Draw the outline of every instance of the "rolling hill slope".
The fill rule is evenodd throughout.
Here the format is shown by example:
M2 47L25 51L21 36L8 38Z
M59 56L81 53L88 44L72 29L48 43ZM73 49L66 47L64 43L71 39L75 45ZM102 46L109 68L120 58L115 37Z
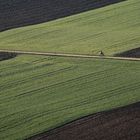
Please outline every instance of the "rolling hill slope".
M113 55L120 52L127 50L132 49L139 47L140 43L140 0L130 0L123 2L95 10L94 10L73 16L42 24L31 26L15 29L7 31L0 33L0 49L20 50L50 52L76 53L79 54L92 54L96 55L101 50L107 55Z
M43 133L85 116L96 113L135 103L140 101L140 66L138 61L109 60L101 59L78 58L57 56L22 55L9 53L6 55L0 52L0 140L22 140L28 138L39 138L31 136ZM130 0L118 3L94 10L93 9L110 3L109 0L102 0L101 4L98 0L67 0L37 0L12 0L12 4L10 0L0 0L0 32L0 45L0 49L11 50L21 50L25 51L61 53L98 55L101 50L107 55L114 55L130 49L139 50L140 44L140 0ZM35 25L8 30L6 29L57 19L52 21ZM133 114L130 118L123 121L133 120L137 122L137 115ZM92 9L90 11L59 19L58 18L85 11ZM112 4L118 0L111 0ZM57 134L49 138L54 139ZM136 111L139 106L140 102L136 107ZM131 131L130 135L135 133ZM124 55L129 52L128 50ZM47 5L52 5L51 7ZM80 128L80 130L85 131ZM12 11L10 16L11 9Z
M32 56L26 55L22 55L15 58L3 61L0 62L0 139L7 140L24 139L34 135L51 129L66 123L84 116L105 110L107 110L121 106L123 106L140 101L140 67L139 62L131 61L111 60L81 59L54 57Z
M35 24L43 22L45 22L63 17L78 13L101 7L107 5L119 2L124 0L0 0L0 31L6 30L7 29Z
M127 106L111 110L93 114L77 120L54 129L53 130L36 135L28 139L29 140L139 140L140 138L140 130L139 126L140 118L140 110L139 112L140 106L140 102L138 103L132 104Z

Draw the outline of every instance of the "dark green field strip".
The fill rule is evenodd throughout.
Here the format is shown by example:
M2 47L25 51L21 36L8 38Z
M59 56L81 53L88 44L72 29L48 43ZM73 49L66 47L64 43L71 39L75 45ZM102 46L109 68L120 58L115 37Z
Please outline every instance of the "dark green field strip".
M7 140L7 139L11 140L27 138L35 134L46 131L66 123L83 116L108 109L114 108L136 102L140 100L140 77L140 67L139 62L124 61L118 60L104 60L72 58L64 58L22 55L20 55L13 59L0 62L0 133L0 139Z
M81 86L97 80L101 80L107 78L108 76L105 77L104 74L105 74L103 70L103 73L99 72L93 73L87 75L81 76L77 78L72 79L62 82L54 84L49 85L35 89L28 91L29 92L24 92L14 96L13 98L21 96L19 97L21 98L26 95L31 96L31 95L42 91L51 89L52 92L52 88L57 87L55 86L59 87L63 86L61 87L65 88L63 87L67 88L71 89L71 88L75 87L75 83L77 87L78 86ZM37 76L33 78L32 78L27 77L29 78L25 81L19 82L19 81L13 82L11 82L9 86L9 84L6 85L10 88L15 86L13 85L17 85L19 83L19 84L23 84L27 82L31 82L30 81L32 82L32 80L37 80L38 77L40 79L41 77L41 81L44 76L48 76L47 77L51 75L45 74L44 73L42 78L42 76L40 77L39 75L39 77ZM5 83L3 88L3 85L1 89L3 92L4 90L4 86L5 88L6 90L6 88ZM6 95L6 102L7 100L7 99L11 99L12 96L10 94L10 97L7 97ZM59 71L64 73L66 71L60 71L59 69ZM4 100L3 98L0 100ZM114 74L111 75L114 76ZM67 69L70 70L72 69ZM80 85L79 83L80 80ZM58 74L57 72L56 74ZM94 76L94 80L93 78ZM87 79L88 77L88 81ZM79 87L78 88L79 91ZM93 80L90 80L91 79ZM39 83L38 84L39 86Z
M14 85L21 84L25 84L23 83L29 82L33 80L36 80L41 79L42 82L45 77L46 80L46 76L49 77L55 75L53 74L58 74L63 72L63 73L67 71L68 69L68 71L77 68L73 66L73 67L62 68L54 71L52 71L48 73L46 71L38 74L36 73L34 73L38 75L32 75L21 79L15 80L17 81L12 81L12 78L10 82L10 83L6 81L7 82L3 82L3 86L2 84L0 88L3 92L5 88L6 90L8 85L9 89L10 87L14 87ZM105 78L107 77L102 77L103 76L105 72L109 71L108 69L104 71L102 70L97 72L93 72L93 73L78 77L78 78L71 79L66 81L50 85L48 85L42 88L31 90L31 91L20 94L20 96L26 94L30 95L29 94L29 92L31 93L30 94L35 92L39 92L38 91L50 88L53 88L55 86L60 86L64 84L64 85L66 84L73 83L73 82L77 84L79 83L79 81L83 79L83 80L87 82L86 80L88 77L88 81L92 78L93 81L93 76L94 76L94 80L96 80L95 78L96 78L95 76L97 75L97 78L98 80L100 76L101 78L100 79ZM38 72L41 72L41 68L40 71ZM36 70L37 72L37 67ZM26 72L25 70L24 72ZM17 73L18 75L18 72Z
M2 67L1 69L0 67L0 71L1 73L6 71L5 70L8 72L9 69L11 73L12 66L14 68L13 72L14 71L17 69L18 71L18 69L22 70L19 68L23 67L24 69L24 66L27 70L27 67L25 66L31 67L35 67L36 65L34 64L37 64L41 65L39 64L42 63L46 61L48 59L45 58L43 59L30 61L32 62L29 62L35 65L34 66L30 66L28 60L26 61L22 64L17 64L17 61L16 60L8 66L7 65ZM2 74L1 75L2 77Z

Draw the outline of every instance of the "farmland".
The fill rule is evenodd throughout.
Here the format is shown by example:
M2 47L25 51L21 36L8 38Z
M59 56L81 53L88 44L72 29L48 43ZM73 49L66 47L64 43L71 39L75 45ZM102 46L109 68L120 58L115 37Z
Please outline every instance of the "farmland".
M72 0L0 0L0 140L21 140L25 139L34 140L42 139L43 140L89 140L98 139L96 140L108 139L112 140L129 139L140 140L139 110L140 106L140 0Z
M105 60L78 58L48 57L40 56L20 55L14 58L0 62L0 132L0 139L12 140L19 139L24 139L34 135L51 129L62 125L71 121L87 115L105 110L108 110L140 101L140 67L139 62L132 61L110 60Z
M79 0L54 0L9 0L0 0L0 31L4 31L8 29L25 26L49 21L60 18L83 12L90 10L91 10L104 6L119 2L124 1L124 0Z
M64 125L64 126L59 127L47 132L42 133L38 135L33 136L28 140L94 140L92 139L99 140L103 140L101 139L108 140L123 140L121 139L130 140L139 140L140 136L139 132L140 132L139 124L140 120L139 115L140 101L139 103L135 103L127 106L111 110L93 114ZM132 130L132 126L134 126L133 128Z
M113 55L127 50L132 49L139 47L140 41L140 17L139 19L140 11L140 0L129 0L119 3L115 4L102 8L90 11L76 15L45 23L31 26L14 29L0 33L0 49L20 50L33 51L65 53L89 54L97 55L99 51L103 51L107 55Z

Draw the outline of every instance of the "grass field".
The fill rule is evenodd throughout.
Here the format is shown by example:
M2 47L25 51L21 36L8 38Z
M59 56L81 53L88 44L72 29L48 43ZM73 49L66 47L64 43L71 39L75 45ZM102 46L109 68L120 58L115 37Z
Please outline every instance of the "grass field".
M15 29L0 33L0 49L22 50L39 51L54 52L73 53L98 54L98 51L102 50L106 55L110 55L134 48L139 47L140 43L140 17L139 19L140 11L140 0L129 0L124 2L123 2L95 10L94 10L73 16L46 23L37 25L31 26Z
M130 61L110 60L81 59L54 57L32 56L26 55L22 55L12 59L0 62L0 139L4 140L8 140L23 139L38 133L49 130L83 116L104 110L106 110L117 107L122 106L140 101L140 67L139 62Z

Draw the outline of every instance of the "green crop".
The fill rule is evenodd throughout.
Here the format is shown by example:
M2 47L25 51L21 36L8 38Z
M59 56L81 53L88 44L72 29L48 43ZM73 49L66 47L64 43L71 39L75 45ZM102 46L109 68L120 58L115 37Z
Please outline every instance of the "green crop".
M30 56L22 55L12 59L0 62L0 139L5 140L9 140L22 139L27 138L38 133L46 131L84 116L94 113L126 105L140 101L140 67L139 62L126 61L116 60L105 60L78 58L45 57L41 56Z
M74 53L81 54L90 54L97 55L99 51L103 51L107 55L111 55L131 49L139 47L140 43L140 4L140 0L129 0L124 2L123 2L87 12L57 20L50 22L45 23L32 26L24 27L3 32L0 33L0 49L21 50L33 51L52 52Z

